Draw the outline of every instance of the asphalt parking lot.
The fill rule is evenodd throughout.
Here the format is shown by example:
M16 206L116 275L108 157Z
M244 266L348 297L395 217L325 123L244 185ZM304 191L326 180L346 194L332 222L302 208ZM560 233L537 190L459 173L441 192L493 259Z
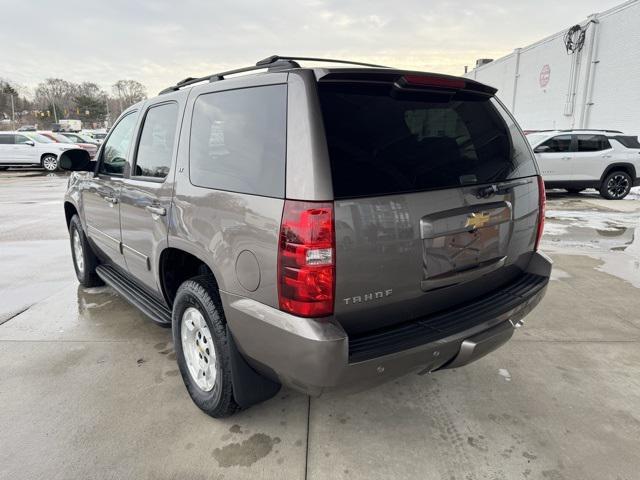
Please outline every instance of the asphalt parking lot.
M389 479L454 479L631 480L639 478L640 459L640 191L621 201L604 201L594 192L575 195L552 191L548 196L548 216L543 248L555 261L553 280L542 303L505 347L465 368L420 376L413 374L357 395L333 394L311 399L286 389L271 400L223 421L204 416L191 402L179 376L169 330L154 325L107 287L83 289L73 274L61 200L67 183L64 175L9 171L0 173L0 431L0 478L5 479Z

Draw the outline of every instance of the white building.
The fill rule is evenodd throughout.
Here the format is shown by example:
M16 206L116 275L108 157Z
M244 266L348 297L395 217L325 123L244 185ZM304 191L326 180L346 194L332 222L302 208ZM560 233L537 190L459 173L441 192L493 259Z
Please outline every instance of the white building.
M523 129L558 129L581 128L616 129L628 134L640 135L640 0L632 0L604 12L592 15L578 25L582 28L570 37L578 46L573 53L568 53L565 42L567 30L557 33L528 46L516 49L513 53L470 71L466 76L495 87L499 90L497 95L514 114ZM581 32L585 33L580 43Z

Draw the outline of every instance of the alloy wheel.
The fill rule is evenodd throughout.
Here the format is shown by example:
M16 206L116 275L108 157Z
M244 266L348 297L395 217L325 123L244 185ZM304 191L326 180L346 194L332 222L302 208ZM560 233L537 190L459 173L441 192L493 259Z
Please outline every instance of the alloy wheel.
M216 354L211 333L202 313L197 308L189 307L184 312L181 319L181 341L184 358L190 374L192 378L200 389L206 392L211 391L214 387L217 376L217 369Z
M46 156L43 160L43 167L48 171L55 171L57 168L58 163L56 158L52 156Z
M77 229L74 229L73 234L73 253L75 261L76 267L81 277L84 273L84 261L83 248L81 240L80 235Z
M630 187L629 179L624 175L618 174L610 178L607 184L607 191L610 196L614 198L620 198L626 195Z

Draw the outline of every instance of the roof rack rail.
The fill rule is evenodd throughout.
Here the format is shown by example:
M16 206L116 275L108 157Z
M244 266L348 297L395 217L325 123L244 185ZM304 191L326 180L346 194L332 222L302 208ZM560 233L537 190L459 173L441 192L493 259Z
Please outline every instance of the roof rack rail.
M257 66L262 65L266 66L278 61L312 61L328 63L335 63L355 65L372 67L377 68L390 68L390 67L381 65L359 62L345 60L335 59L331 59L311 57L298 57L292 56L272 55L256 63Z
M213 82L223 80L227 76L235 74L259 70L269 69L271 71L284 68L298 68L301 66L293 61L274 61L273 63L261 65L260 63L253 66L244 67L216 73L201 77L188 77L165 89L159 92L159 95L161 95L175 91L180 90L181 88L205 81Z
M296 57L273 55L259 61L253 66L245 67L217 73L201 77L188 77L178 82L174 85L160 91L158 95L161 95L175 91L187 86L206 81L212 82L222 80L229 75L265 69L274 70L286 68L299 68L300 66L296 60L346 64L380 68L391 68L386 66L359 62L335 59L328 59L309 57Z

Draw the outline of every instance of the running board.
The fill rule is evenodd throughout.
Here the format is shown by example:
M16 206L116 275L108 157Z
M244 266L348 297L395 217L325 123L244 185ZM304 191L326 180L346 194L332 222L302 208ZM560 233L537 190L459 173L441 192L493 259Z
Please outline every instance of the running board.
M159 325L169 327L171 323L172 314L170 309L157 299L153 297L131 280L110 265L99 265L96 269L97 275L108 285L112 287L115 291L140 310L152 320Z

